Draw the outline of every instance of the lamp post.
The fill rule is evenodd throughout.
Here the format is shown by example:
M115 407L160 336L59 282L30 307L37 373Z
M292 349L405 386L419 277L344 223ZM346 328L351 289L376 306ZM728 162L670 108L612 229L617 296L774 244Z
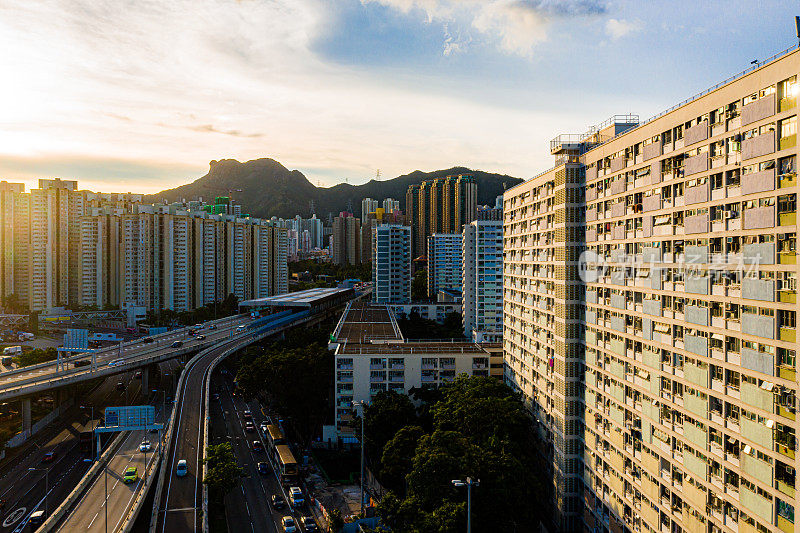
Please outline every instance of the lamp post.
M162 418L166 424L166 388L162 391L163 395ZM163 446L161 441L162 437L160 430L159 433L159 456L163 458ZM153 388L152 392L156 394L160 391ZM146 469L146 464L145 467Z
M362 411L361 422L361 463L360 486L360 511L363 516L364 514L364 488L365 466L365 452L364 429L365 402L362 399L352 402L353 407L360 406Z
M48 502L49 484L49 469L34 468L32 467L27 470L32 471L45 471L45 480L46 484L44 501L45 499L45 516L49 516Z
M466 481L458 480L452 480L452 484L456 487L460 487L467 486L467 533L471 533L471 490L473 486L479 486L479 480L474 480L470 477L466 477Z
M104 466L104 485L105 497L104 501L105 519L105 533L108 533L108 500L107 485L107 481L108 461Z

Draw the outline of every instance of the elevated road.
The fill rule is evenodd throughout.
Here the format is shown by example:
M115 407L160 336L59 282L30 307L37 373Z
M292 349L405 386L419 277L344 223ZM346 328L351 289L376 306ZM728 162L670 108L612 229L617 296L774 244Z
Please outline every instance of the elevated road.
M268 323L254 332L231 339L199 354L187 365L177 392L170 438L165 449L166 457L161 469L163 477L159 482L155 501L151 531L164 533L202 531L203 487L202 479L203 471L204 429L206 418L206 385L210 378L209 374L216 361L254 342L307 322L318 320L317 316L305 311L282 317L272 325ZM181 460L187 460L188 474L180 478L175 475L177 464Z
M42 392L54 388L131 371L155 363L181 356L213 346L237 332L240 326L249 324L252 319L245 315L238 315L204 323L200 334L206 337L202 341L194 335L188 335L188 329L175 330L152 337L154 342L145 344L141 339L95 352L95 361L92 365L92 354L80 354L66 360L65 368L58 368L55 361L6 372L0 373L0 401ZM176 349L171 346L176 341L180 341L184 344ZM83 361L85 366L74 367L75 361ZM215 329L208 329L212 323Z
M135 431L129 433L120 448L110 460L106 470L99 474L91 486L67 518L59 525L63 531L115 532L120 530L124 519L130 511L136 497L144 484L145 466L145 454L148 465L152 464L160 451L158 447L158 435L150 435L143 431ZM125 484L122 479L124 471L129 467L137 467L139 477L135 483ZM144 439L148 439L152 446L146 454L138 449Z

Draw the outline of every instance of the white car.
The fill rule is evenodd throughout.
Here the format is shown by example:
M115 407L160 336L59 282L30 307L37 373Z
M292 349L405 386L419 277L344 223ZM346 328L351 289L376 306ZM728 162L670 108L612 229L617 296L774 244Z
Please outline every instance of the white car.
M179 477L183 477L187 475L188 471L188 464L186 460L182 459L178 461L176 469L176 476Z
M139 447L140 451L143 452L147 452L151 450L151 444L149 440L143 440Z
M304 499L302 491L299 487L294 486L289 489L289 499L292 506L298 506L304 504Z
M282 527L286 533L295 533L297 530L294 520L291 516L284 516L281 520Z

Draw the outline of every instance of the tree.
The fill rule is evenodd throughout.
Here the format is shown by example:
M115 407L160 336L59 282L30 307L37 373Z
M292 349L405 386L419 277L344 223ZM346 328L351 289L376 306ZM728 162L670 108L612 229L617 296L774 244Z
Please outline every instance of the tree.
M7 313L26 314L28 311L28 305L15 293L11 293L1 298L0 301L3 308Z
M264 347L251 347L246 349L240 361L237 376L237 383L246 397L253 397L259 393L265 394L279 411L292 418L296 428L310 442L318 428L323 424L329 411L329 400L332 391L334 360L333 354L327 348L325 333L320 330L298 330L287 335L287 340Z
M472 377L463 374L441 389L442 399L431 408L435 430L456 430L468 437L471 441L481 445L493 445L499 442L526 444L531 432L531 422L519 396L506 385L495 378L478 376Z
M397 533L443 532L460 531L466 519L464 490L453 487L451 481L469 476L480 481L480 486L473 491L472 519L476 531L533 531L545 515L549 500L544 489L546 482L540 477L545 470L537 467L535 456L536 446L530 420L520 397L502 382L493 378L462 376L437 391L412 391L429 401L430 420L420 419L424 423L430 423L430 434L421 429L403 428L385 445L383 463L392 493L377 510L384 522ZM397 480L403 478L408 486L403 498ZM404 462L400 456L404 453L411 458Z
M381 465L380 478L383 485L389 489L401 494L405 494L405 476L411 469L412 463L419 441L426 432L420 427L410 425L402 428L385 444L381 458Z
M373 458L379 472L382 452L387 442L392 439L399 430L408 425L416 423L416 415L415 408L408 396L392 390L393 391L382 391L373 398L370 404L365 407L364 414L366 453L368 457Z
M210 490L218 491L223 494L227 494L238 484L243 472L236 462L232 447L230 443L226 442L218 445L212 445L207 447L207 456L204 461L207 467L205 476L202 482L208 485Z
M411 297L413 301L423 301L428 300L427 289L427 272L425 269L421 269L416 272L412 281Z

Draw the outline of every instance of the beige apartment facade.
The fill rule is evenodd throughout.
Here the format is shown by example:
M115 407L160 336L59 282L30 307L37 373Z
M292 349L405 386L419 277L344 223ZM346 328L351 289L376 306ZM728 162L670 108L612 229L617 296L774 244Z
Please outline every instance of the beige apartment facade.
M559 137L550 145L558 165L553 173L573 163L585 172L585 249L577 278L585 301L581 339L585 368L582 391L573 399L583 420L578 471L582 478L582 493L574 507L562 507L565 515L580 507L578 520L567 520L565 529L595 531L800 532L796 522L796 356L797 76L800 71L800 52L794 49L637 126L629 119L615 119L577 138ZM542 377L535 363L525 369L525 343L535 342L544 319L514 317L515 311L533 291L516 291L509 274L526 265L507 248L516 228L530 228L537 218L524 211L526 182L505 194L505 336L506 380L520 389L536 407L547 406L555 394L536 384Z
M542 444L542 453L554 491L553 522L562 530L574 530L580 518L582 409L580 403L583 351L581 341L582 319L582 288L577 274L583 236L582 217L583 168L575 161L562 164L504 193L503 264L503 335L506 382L522 393L531 412Z
M0 243L4 247L0 263L0 298L14 295L21 306L36 311L57 307L119 307L131 303L151 310L168 309L184 311L221 300L231 293L242 299L285 293L288 289L287 255L288 243L286 229L276 227L268 220L212 213L198 209L199 202L142 205L142 195L127 193L98 193L78 189L76 181L42 179L38 188L26 193L22 184L0 182Z

